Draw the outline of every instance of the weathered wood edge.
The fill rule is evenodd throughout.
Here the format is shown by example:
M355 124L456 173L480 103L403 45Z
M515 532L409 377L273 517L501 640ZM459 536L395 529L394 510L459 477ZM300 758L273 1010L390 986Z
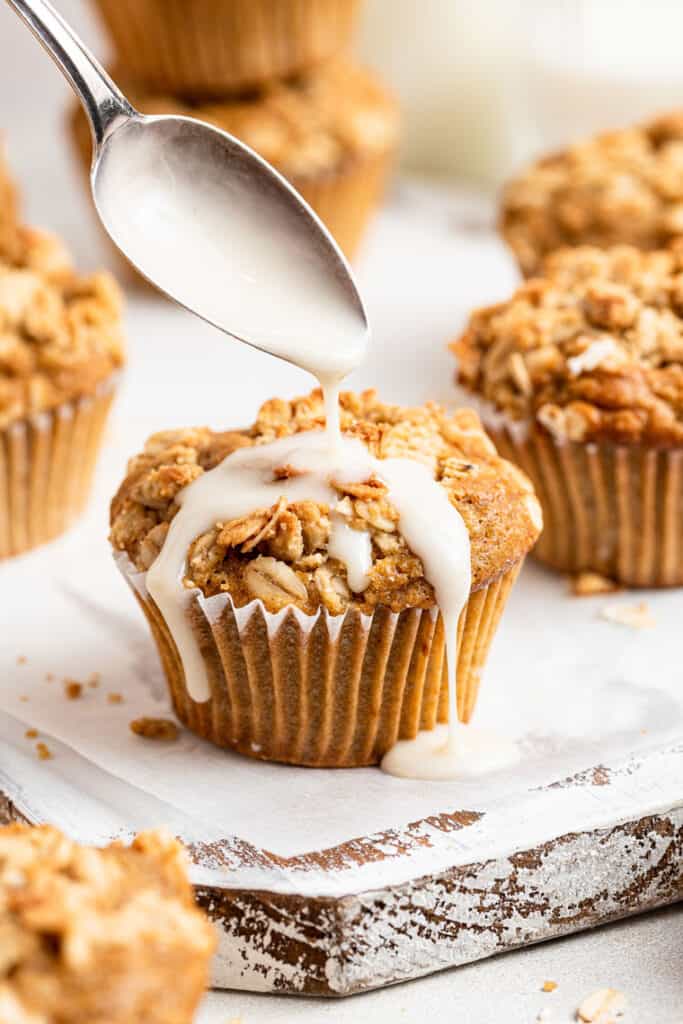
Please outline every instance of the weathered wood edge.
M678 807L603 829L568 833L534 848L499 858L456 867L403 884L341 897L313 897L196 885L197 899L217 925L220 943L212 982L218 987L327 996L341 996L386 986L669 904L683 898L683 807ZM0 822L29 821L8 796L0 792Z
M212 982L218 987L327 996L343 996L400 982L661 906L683 899L683 808L679 807L608 828L567 834L534 848L497 859L463 865L409 883L337 898L323 898L196 886L197 897L219 929L219 949ZM0 821L27 821L10 799L0 793Z
M665 905L683 898L683 807L593 832L570 833L529 850L496 860L460 866L411 883L339 898L308 898L260 892L198 888L199 900L219 926L221 939L215 982L219 987L341 996L393 984Z

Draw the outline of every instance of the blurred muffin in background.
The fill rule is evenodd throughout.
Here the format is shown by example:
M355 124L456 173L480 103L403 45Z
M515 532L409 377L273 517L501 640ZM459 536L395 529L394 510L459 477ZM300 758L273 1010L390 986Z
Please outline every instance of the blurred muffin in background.
M398 140L399 115L395 100L372 73L347 60L339 60L289 82L274 82L245 97L205 103L188 101L175 96L138 92L135 85L121 81L122 87L136 107L146 114L182 114L206 121L240 138L281 172L321 217L347 255L353 257L367 224L382 197ZM92 140L80 106L72 114L72 128L79 155L85 167L89 167Z
M670 240L683 232L683 111L678 111L637 126L596 136L536 162L509 183L503 191L499 224L502 235L512 250L524 276L538 273L543 257L561 246L587 244L603 247L625 243L647 250L665 247Z
M302 73L347 49L359 9L359 0L94 0L115 46L118 64L124 76L133 80L146 91L176 94L192 97L219 97L253 88L274 79Z
M107 415L124 357L120 294L114 280L105 272L82 278L70 267L62 244L47 235L24 228L19 232L21 261L12 263L0 255L0 474L0 558L19 554L56 537L72 523L86 503Z
M463 335L451 346L458 360L457 381L478 398L486 429L502 456L516 462L532 480L543 509L545 527L534 554L557 570L572 572L593 571L632 587L683 585L683 245L679 243L669 251L644 252L631 246L566 248L550 256L542 266L543 276L528 281L506 302L474 312Z
M18 248L19 218L19 200L17 187L13 179L7 163L4 148L0 142L0 254L7 259L13 259Z

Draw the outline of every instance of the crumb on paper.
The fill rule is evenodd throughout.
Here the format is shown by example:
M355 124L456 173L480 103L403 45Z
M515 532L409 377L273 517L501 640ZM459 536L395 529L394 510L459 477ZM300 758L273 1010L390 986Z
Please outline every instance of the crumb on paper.
M28 728L24 734L26 739L34 739L38 737L39 733L35 728Z
M537 1015L536 1020L537 1024L549 1024L553 1018L550 1009L546 1007L546 1008L541 1009Z
M16 660L17 665L21 665L26 664L28 658L24 655L19 655Z
M576 1015L576 1020L587 1024L616 1024L625 1012L627 1005L626 996L621 992L611 988L605 988L594 992L583 1000L578 1009Z
M92 672L87 681L88 688L97 688L100 682L101 676L99 672Z
M553 992L558 987L558 983L553 980L545 980L540 990L547 993Z
M20 695L19 700L22 702L29 702L30 698L27 695L23 694L24 695Z
M124 701L123 695L118 692L111 692L107 694L107 699L108 703L113 704L122 704Z
M578 597L599 595L617 592L622 589L615 581L594 572L583 572L570 578L570 588L573 595Z
M52 759L53 755L50 749L45 743L41 741L36 744L36 749L38 756L40 760L45 760Z
M647 602L643 601L635 605L610 604L603 606L600 610L600 617L610 622L636 629L649 628L655 626L655 620L651 613Z
M138 719L132 720L129 724L131 731L135 734L145 738L155 740L172 741L177 739L178 735L178 727L171 719L143 717Z
M53 673L49 672L45 674L45 681L50 682L54 681L55 677Z
M82 696L83 690L83 684L77 681L68 679L64 681L64 690L66 698L70 700L77 700Z

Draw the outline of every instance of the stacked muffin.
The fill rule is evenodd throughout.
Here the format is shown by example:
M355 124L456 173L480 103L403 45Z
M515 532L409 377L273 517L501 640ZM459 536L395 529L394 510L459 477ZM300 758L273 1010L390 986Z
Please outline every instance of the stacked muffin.
M322 218L348 256L353 257L369 218L382 196L397 141L398 115L394 100L375 76L345 57L359 7L358 0L198 0L94 0L116 48L115 78L140 112L154 114L174 113L197 117L237 136L282 172ZM86 167L90 158L90 135L79 109L73 114L73 131L79 154Z
M516 461L530 475L543 506L545 529L535 554L554 568L570 572L595 571L628 586L683 586L683 247L683 111L633 127L597 136L540 160L507 185L503 193L500 228L527 281L507 302L474 312L464 333L452 346L458 360L458 382L481 399L486 426L502 454Z

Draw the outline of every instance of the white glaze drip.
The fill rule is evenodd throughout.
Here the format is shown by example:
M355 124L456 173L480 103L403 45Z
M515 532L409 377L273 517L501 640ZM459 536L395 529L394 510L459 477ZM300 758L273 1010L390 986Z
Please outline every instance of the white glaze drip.
M383 770L395 776L416 779L435 780L475 777L511 766L520 761L519 746L513 741L477 727L456 722L448 725L438 725L434 730L422 730L415 739L399 741L385 756L382 763ZM454 714L451 707L448 714Z
M369 582L369 573L372 566L372 546L369 532L352 528L338 515L332 515L331 530L328 546L328 552L331 557L339 560L346 566L348 583L352 592L358 594L363 592L367 587Z

